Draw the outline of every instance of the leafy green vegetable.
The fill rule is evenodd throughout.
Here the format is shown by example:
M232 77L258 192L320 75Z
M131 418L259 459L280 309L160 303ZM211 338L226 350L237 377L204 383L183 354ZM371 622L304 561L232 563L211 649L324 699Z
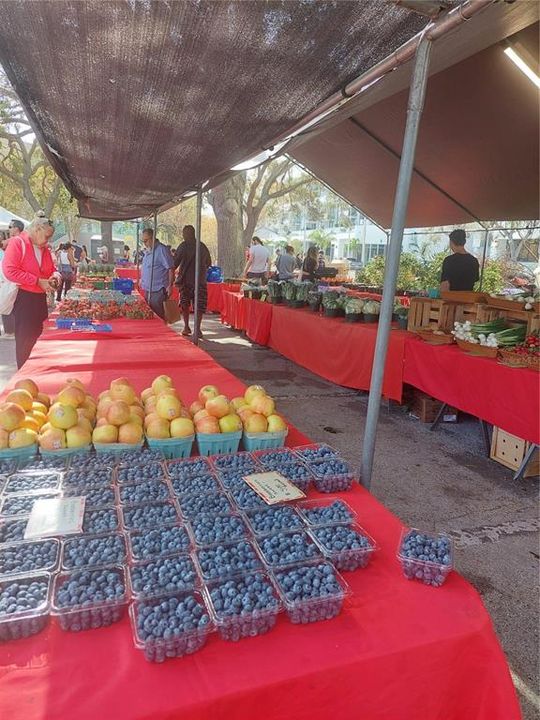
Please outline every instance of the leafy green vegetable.
M379 315L380 311L380 302L373 300L368 300L364 303L363 312L364 314L375 315Z
M345 297L345 310L346 314L360 314L362 313L365 301L363 299L354 297Z

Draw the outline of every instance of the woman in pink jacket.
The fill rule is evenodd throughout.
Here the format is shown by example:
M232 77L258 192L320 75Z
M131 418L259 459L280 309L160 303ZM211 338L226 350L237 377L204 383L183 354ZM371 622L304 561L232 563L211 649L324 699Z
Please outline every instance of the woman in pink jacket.
M23 231L11 238L3 258L2 267L5 277L19 287L13 310L15 325L16 357L18 369L22 366L28 358L34 345L42 331L44 322L48 315L47 300L47 290L57 287L60 276L56 271L53 259L48 243L54 231L51 221L39 214L29 226L27 231Z

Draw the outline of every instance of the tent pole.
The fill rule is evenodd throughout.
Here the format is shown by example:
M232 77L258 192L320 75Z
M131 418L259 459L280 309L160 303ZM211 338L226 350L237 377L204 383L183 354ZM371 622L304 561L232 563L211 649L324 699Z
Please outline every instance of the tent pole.
M135 259L136 265L136 274L137 288L140 284L140 269L139 267L140 263L139 250L140 240L140 224L138 219L136 225L136 255Z
M417 48L410 89L407 111L407 118L395 197L390 239L387 251L383 294L373 363L365 431L363 445L361 481L369 490L371 483L373 461L385 365L400 258L402 241L406 218L418 131L422 113L427 83L431 40L424 35Z
M195 269L194 303L194 332L193 341L196 346L199 342L199 315L200 311L199 304L199 291L200 269L200 247L202 219L202 190L200 187L197 192L196 219L196 226L195 230L196 238Z
M153 291L154 261L155 263L155 246L157 238L157 212L154 212L153 231L152 259L151 268L150 278L149 299L151 299Z
M482 291L484 275L486 257L487 251L489 232L487 228L485 229L484 240L482 258L480 272L479 291Z

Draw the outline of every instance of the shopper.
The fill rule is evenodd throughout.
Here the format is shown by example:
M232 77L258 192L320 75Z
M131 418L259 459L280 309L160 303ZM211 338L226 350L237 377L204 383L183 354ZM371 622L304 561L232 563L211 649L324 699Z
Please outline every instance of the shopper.
M147 227L142 234L143 243L146 250L142 260L141 275L141 287L144 292L146 301L155 314L164 320L165 316L163 304L167 298L171 296L174 280L174 262L168 249L161 243L157 237L154 240L154 230Z
M326 265L325 260L324 253L321 249L318 253L318 269L321 270L325 269Z
M123 259L127 261L128 263L130 260L130 249L128 245L124 245L123 250Z
M251 280L255 280L259 283L264 283L267 281L270 261L270 253L258 236L253 236L251 246L249 252L249 256L244 269L243 276Z
M315 282L316 276L316 272L318 268L318 261L317 250L316 246L310 246L308 250L302 266L302 279L312 281L310 282Z
M57 302L60 302L63 294L64 298L69 290L71 289L75 275L76 263L73 249L70 243L60 244L57 254L57 267L61 278L59 283L56 298Z
M196 241L195 230L192 225L185 225L182 231L183 241L176 250L174 261L174 266L178 268L177 283L180 294L180 307L182 311L184 324L183 335L187 336L191 334L189 323L190 310L195 298L195 269ZM210 253L206 245L202 242L199 243L200 265L198 291L198 308L199 312L198 323L198 336L202 338L201 329L202 314L206 311L207 303L207 272L212 263Z
M296 269L296 260L293 247L288 244L285 248L285 253L280 254L280 255L276 261L277 279L280 280L287 280L295 278L294 270Z
M479 280L479 264L477 259L465 250L466 238L466 232L462 229L454 229L449 236L452 255L446 257L443 262L442 267L440 289L442 291L472 291L476 282Z
M3 271L6 278L19 286L13 310L15 325L16 357L18 369L22 366L28 358L34 345L42 331L44 321L48 316L47 299L47 291L57 288L60 276L56 271L52 255L48 243L54 232L52 222L41 213L35 218L26 231L21 232L10 240L3 259Z
M24 224L21 220L12 219L8 227L9 233L9 237L15 237L24 230Z
M7 315L2 315L2 319L4 331L2 338L7 339L13 338L14 334L14 321L13 314L11 313ZM0 269L2 262L9 240L8 233L4 231L0 231Z

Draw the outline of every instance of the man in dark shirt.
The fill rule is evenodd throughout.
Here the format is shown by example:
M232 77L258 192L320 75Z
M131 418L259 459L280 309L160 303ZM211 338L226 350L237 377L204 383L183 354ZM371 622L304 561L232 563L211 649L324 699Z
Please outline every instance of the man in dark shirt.
M477 259L465 250L466 234L463 229L455 229L450 234L450 248L453 254L444 259L442 267L440 289L442 291L472 291L476 282L479 280L479 264Z
M190 308L195 298L195 263L196 245L195 230L192 225L185 225L182 231L184 242L177 248L174 259L174 264L178 271L176 283L180 293L180 302L184 323L183 335L191 335L189 323ZM202 316L206 309L207 303L207 271L211 264L211 258L208 248L204 243L200 242L200 269L198 295L199 315L198 334L201 338L200 327Z

